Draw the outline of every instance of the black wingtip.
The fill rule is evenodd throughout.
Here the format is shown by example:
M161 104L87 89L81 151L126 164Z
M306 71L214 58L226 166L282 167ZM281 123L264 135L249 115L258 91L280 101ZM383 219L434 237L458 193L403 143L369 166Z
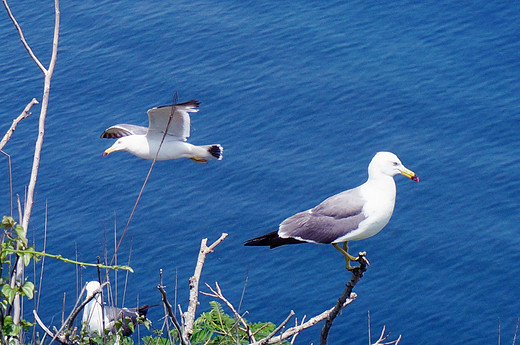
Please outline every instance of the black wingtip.
M268 246L272 249L283 245L304 243L306 242L291 238L283 238L278 235L278 231L274 231L267 234L248 240L244 242L244 246Z
M208 151L214 158L218 160L222 160L223 156L223 149L221 145L217 144L216 144L208 147Z
M175 104L175 106L185 106L190 107L197 108L199 107L201 102L197 100L191 100L183 103Z

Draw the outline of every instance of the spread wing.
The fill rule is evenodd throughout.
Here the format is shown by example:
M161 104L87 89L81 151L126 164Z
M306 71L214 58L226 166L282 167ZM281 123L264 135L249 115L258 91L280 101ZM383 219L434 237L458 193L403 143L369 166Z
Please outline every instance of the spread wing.
M164 133L171 113L173 115L167 130L167 134L184 141L190 136L190 112L198 112L199 101L192 100L184 103L173 105L161 106L150 109L147 113L149 118L149 134L153 134Z
M118 124L113 126L112 126L107 129L101 134L101 138L113 139L131 135L144 135L147 133L148 129L144 127L136 125L126 124Z
M365 200L361 197L358 187L335 195L327 199L312 209L294 215L281 223L278 233L281 238L294 238L302 241L318 243L331 243L352 231L357 229L359 225L366 217L362 211Z

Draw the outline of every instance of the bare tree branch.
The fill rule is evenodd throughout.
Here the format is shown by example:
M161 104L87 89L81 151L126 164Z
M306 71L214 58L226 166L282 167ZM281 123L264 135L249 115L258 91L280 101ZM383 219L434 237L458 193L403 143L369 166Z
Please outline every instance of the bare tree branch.
M52 51L50 64L48 70L44 67L32 51L26 41L20 26L14 17L8 5L6 0L2 0L7 12L19 34L21 41L31 57L42 71L44 74L44 89L42 99L42 105L40 111L38 136L36 141L32 167L23 217L21 223L24 230L24 236L27 236L28 227L34 201L34 192L38 174L40 157L42 148L45 129L45 121L47 112L49 97L51 80L57 57L60 17L59 0L55 0L55 20ZM16 325L20 324L21 314L22 316L21 296L16 293L13 303L13 323ZM24 265L22 260L18 260L15 272L11 278L11 285L24 281Z
M207 238L202 240L195 270L194 275L189 279L190 289L190 295L189 300L188 307L187 311L183 314L184 319L184 323L185 327L183 337L185 337L185 341L189 339L193 333L193 326L195 318L196 309L199 303L198 301L199 283L202 270L207 254L211 253L215 247L219 244L227 237L228 233L223 233L220 238L208 247L207 244Z
M23 45L31 57L40 69L44 74L47 74L47 70L42 64L33 52L32 50L26 41L23 33L20 26L16 20L9 7L6 0L2 0L2 1L7 12L15 27L18 32L21 41Z
M32 106L39 103L34 97L26 106L22 113L15 119L13 121L9 129L6 133L3 138L0 142L0 150L4 149L3 148L10 139L17 126L20 121L26 118L31 115L30 110Z
M397 345L400 341L402 337L399 335L398 339L394 340L395 341L384 342L390 335L390 333L386 334L385 333L386 328L384 325L379 338L373 345Z

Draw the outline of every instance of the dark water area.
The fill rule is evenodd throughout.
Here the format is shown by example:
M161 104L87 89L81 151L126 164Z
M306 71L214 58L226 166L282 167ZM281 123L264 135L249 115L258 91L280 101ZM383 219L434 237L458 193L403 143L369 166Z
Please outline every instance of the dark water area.
M502 342L511 344L520 307L520 177L520 5L516 2L350 2L126 1L62 2L59 53L52 84L44 145L29 235L41 250L46 206L48 210L47 252L90 262L113 252L113 228L122 232L151 163L121 152L102 158L101 153L113 142L98 138L105 128L117 123L147 124L146 109L170 103L176 90L180 101L201 100L200 111L192 116L191 144L222 144L225 159L202 166L186 159L156 163L121 247L118 263L126 263L130 252L134 273L129 276L126 302L161 303L156 287L160 268L171 295L178 281L178 304L187 309L188 279L193 273L201 239L216 240L224 231L230 235L207 259L201 282L219 282L227 298L238 306L247 279L242 308L249 320L282 322L292 309L298 318L311 317L334 305L348 279L342 256L331 246L305 244L274 249L243 247L244 240L275 230L286 217L315 205L327 197L365 182L368 163L377 151L392 151L422 179L419 185L396 175L398 192L393 218L383 231L370 239L351 243L352 252L367 251L371 266L355 290L359 298L335 321L330 336L330 344L367 343L367 314L370 310L374 338L384 324L393 335L403 334L402 344L488 344L497 342L497 324L500 319ZM5 11L0 16L0 131L2 135L33 96L40 100L44 78L27 55ZM53 2L11 1L11 7L36 55L47 65L50 57L53 25ZM46 259L40 305L45 323L58 325L64 292L71 309L76 291L77 272L71 265ZM15 193L22 195L28 182L40 107L34 106L32 116L22 122L4 150L12 157ZM8 215L10 206L7 161L3 156L0 160L0 210ZM319 343L320 325L299 334L295 344ZM81 269L81 281L97 279L96 269ZM151 310L148 317L159 328L162 310ZM210 298L201 296L200 311L208 310Z

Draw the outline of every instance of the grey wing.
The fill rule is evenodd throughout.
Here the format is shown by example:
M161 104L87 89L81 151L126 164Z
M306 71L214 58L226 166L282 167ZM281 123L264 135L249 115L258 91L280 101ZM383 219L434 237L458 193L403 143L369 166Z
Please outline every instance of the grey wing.
M139 315L136 308L122 308L119 315L119 319L121 320L121 327L122 335L125 336L129 336L133 333L132 328L128 325L131 323L135 326L137 323L137 319Z
M120 314L122 309L112 306L104 305L104 309L105 317L106 318L110 321L108 322L113 322L119 319L120 318Z
M331 243L343 236L357 229L360 223L366 218L362 211L364 203L364 199L361 196L358 189L353 189L335 195L327 199L312 209L297 214L285 220L280 226L278 233L280 237L288 238L295 238L303 241L319 243Z
M147 133L148 129L144 127L136 125L126 124L118 124L113 126L112 126L107 129L101 134L101 138L113 139L131 135L143 135Z
M153 133L163 133L167 125L168 125L167 134L184 141L190 136L190 126L191 122L189 112L198 112L197 106L198 107L200 103L196 100L192 100L181 104L162 106L153 108L147 111L149 119L149 131ZM173 116L168 126L169 118L173 111Z

